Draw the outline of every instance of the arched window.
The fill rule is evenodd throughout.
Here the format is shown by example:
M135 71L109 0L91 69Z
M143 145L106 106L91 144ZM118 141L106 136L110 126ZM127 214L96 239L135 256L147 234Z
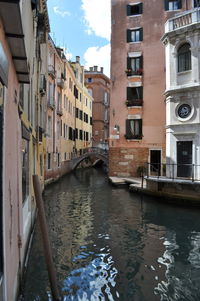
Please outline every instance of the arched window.
M178 72L187 71L187 70L191 70L191 57L190 44L188 43L184 43L178 50Z

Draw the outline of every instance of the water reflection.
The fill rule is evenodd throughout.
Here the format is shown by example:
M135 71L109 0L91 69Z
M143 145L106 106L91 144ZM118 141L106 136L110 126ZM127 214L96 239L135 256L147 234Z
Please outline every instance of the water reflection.
M55 260L62 300L89 300L152 301L163 300L178 301L191 300L200 300L200 236L199 211L169 206L155 202L150 198L144 198L130 193L124 189L115 189L109 185L104 174L95 170L85 170L63 178L59 182L48 187L45 193L45 203L53 246L54 260ZM24 294L26 301L51 300L50 292L41 243L40 233L37 228L30 258L25 285Z

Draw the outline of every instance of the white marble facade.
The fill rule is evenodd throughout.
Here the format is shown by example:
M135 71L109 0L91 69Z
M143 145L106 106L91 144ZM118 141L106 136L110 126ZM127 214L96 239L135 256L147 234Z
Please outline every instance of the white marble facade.
M192 178L200 181L200 12L198 8L193 10L182 13L167 21L165 29L165 33L162 39L166 49L166 89L165 93L166 97L166 164L167 162L166 175L170 177ZM191 62L190 67L186 67L187 70L179 70L178 63L180 47L185 44L189 44Z

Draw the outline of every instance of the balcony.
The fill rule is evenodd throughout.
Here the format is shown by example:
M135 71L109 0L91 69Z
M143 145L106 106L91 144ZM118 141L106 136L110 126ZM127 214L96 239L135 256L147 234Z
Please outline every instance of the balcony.
M63 111L62 108L58 107L57 110L57 115L62 116L63 115Z
M197 24L200 20L200 8L195 8L195 9L177 14L175 17L171 18L166 22L165 27L165 33L173 31L177 29L185 27L191 25Z
M134 99L132 100L127 100L126 103L127 107L142 106L143 106L143 99Z
M53 65L49 65L48 68L48 74L53 78L51 79L55 79L56 75L56 73L55 69Z
M57 86L61 88L62 90L64 87L64 83L65 83L64 79L60 78L57 80Z
M48 100L47 106L53 110L55 107L54 100L53 96L50 96Z
M141 140L143 136L141 135L143 134L139 135L128 135L126 134L124 135L125 139L130 140Z
M142 76L143 74L143 69L142 70L141 68L136 70L128 69L124 72L128 75L126 76Z

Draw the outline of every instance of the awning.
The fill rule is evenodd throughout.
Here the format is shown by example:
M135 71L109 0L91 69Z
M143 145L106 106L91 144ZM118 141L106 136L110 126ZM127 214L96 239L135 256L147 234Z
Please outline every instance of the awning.
M21 19L20 0L0 0L0 16L3 22L5 32L11 52L16 71L18 79L20 83L29 83L29 71L27 61L25 45L24 41L24 37Z

